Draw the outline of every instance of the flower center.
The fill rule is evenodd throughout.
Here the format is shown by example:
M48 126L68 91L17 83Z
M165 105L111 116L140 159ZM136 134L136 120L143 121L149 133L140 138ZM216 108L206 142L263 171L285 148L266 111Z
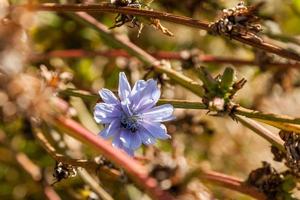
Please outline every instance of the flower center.
M123 115L121 118L121 127L122 127L129 130L133 133L135 133L138 129L139 125L138 124L139 117L137 116L129 116Z

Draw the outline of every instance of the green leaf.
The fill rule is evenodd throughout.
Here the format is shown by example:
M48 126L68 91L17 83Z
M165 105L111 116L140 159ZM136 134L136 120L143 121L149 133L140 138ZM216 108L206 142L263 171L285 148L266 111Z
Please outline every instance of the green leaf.
M210 91L214 91L217 87L218 83L217 82L211 75L207 70L206 68L201 66L202 67L198 68L198 75L200 79L203 83L203 85L206 89Z
M222 90L228 90L233 84L235 76L235 72L232 68L228 67L227 67L224 72L221 78L221 81L220 86Z

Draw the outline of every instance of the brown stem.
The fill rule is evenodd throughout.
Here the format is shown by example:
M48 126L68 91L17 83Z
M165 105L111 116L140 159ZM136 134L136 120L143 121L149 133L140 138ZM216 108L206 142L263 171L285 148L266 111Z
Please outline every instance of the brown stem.
M55 117L52 122L53 125L58 127L63 130L67 133L85 143L90 147L93 148L113 162L124 169L132 177L133 181L134 179L152 198L160 200L173 200L174 198L168 193L162 190L158 185L156 180L148 175L146 168L145 168L132 158L125 153L118 149L114 148L106 141L92 133L80 125L80 124L73 120L60 115Z
M139 9L128 7L117 7L111 4L107 3L101 3L99 4L45 4L33 5L31 4L22 6L24 7L33 10L53 11L60 12L101 12L118 13L155 18L175 23L206 30L210 31L209 23L202 21L193 19L188 17L176 15L169 13L157 11L149 10ZM300 55L297 53L283 48L263 41L261 41L254 37L249 37L242 35L232 35L231 38L241 42L265 51L279 55L279 56L300 61Z
M200 178L202 179L229 189L243 193L251 196L259 200L266 200L266 196L255 188L251 186L245 185L243 181L235 177L212 171L204 171L200 173Z
M96 56L113 57L122 57L129 58L132 56L125 51L120 49L100 51L91 51L80 49L71 49L67 50L55 50L47 53L41 54L36 54L31 56L30 59L32 61L39 61L44 59L48 59L52 57L71 58L92 57ZM228 64L232 64L238 67L241 65L255 65L259 64L254 60L235 58L229 57L215 56L207 54L199 54L194 57L197 57L201 63L205 63ZM182 52L177 52L159 51L161 52L149 53L153 56L158 59L178 60L182 61L186 61L191 58L191 55L185 57ZM271 67L294 68L300 68L300 63L295 63L272 62L268 63L262 63L266 66Z
M89 160L80 159L76 159L70 158L57 152L57 151L45 136L44 132L39 128L38 127L34 127L34 131L33 131L35 138L39 141L41 145L54 160L67 164L78 167L81 167L95 172L98 171L101 173L103 173L107 174L114 179L116 179L120 176L120 172L114 169L110 169L108 168L100 165L93 161Z
M182 86L188 89L195 94L199 96L203 96L203 89L200 84L194 81L188 77L181 73L174 70L163 64L158 60L139 47L134 44L125 38L121 36L112 34L108 29L108 28L98 21L93 17L86 13L81 12L75 14L75 18L76 17L88 24L94 28L99 31L99 32L104 38L120 47L127 51L131 55L136 57L145 64L149 66L152 66L154 70L158 73L164 73L170 77L173 80Z

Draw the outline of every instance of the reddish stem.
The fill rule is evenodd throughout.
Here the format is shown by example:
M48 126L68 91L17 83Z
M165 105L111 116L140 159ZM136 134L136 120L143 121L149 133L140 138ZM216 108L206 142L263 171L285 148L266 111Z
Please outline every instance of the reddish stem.
M91 57L95 56L116 57L124 57L129 58L132 56L125 51L120 49L109 50L103 51L90 51L79 49L71 49L67 50L57 50L53 51L43 54L37 54L31 56L30 60L35 61L46 59L48 59L52 57L71 58ZM206 54L199 54L195 56L201 61L199 62L208 63L233 64L234 65L257 65L260 64L253 60L242 59L236 58L231 58L219 56L215 56ZM185 57L182 52L178 52L160 51L161 52L151 53L150 54L158 59L179 60L184 61L188 60L191 56ZM273 67L296 68L300 68L300 63L297 62L295 63L269 62L271 63L262 63L263 65Z
M241 192L242 193L247 194L259 200L266 200L266 196L262 193L257 190L256 188L251 186L245 185L243 181L235 177L212 171L206 171L200 174L200 179L204 179L208 181L226 188Z
M135 160L120 150L112 147L108 142L97 136L80 125L80 124L73 120L60 115L60 116L55 117L54 121L54 125L57 125L62 128L68 133L74 137L75 137L81 141L86 143L88 146L93 148L115 163L119 166L123 168L130 176L131 174L132 179L136 181L152 198L160 200L173 200L174 198L168 193L164 191L158 186L157 181L153 178L148 176L146 168L141 165Z

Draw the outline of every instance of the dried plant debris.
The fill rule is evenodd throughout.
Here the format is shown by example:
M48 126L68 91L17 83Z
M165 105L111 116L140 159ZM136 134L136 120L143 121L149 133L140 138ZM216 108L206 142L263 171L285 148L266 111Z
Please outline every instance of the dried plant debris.
M173 36L173 33L171 32L161 24L159 19L153 18L151 18L147 19L142 17L138 17L128 14L123 14L119 13L116 17L115 19L115 23L110 29L123 26L125 24L130 23L129 27L132 28L138 28L138 38L144 26L144 22L145 22L153 27L157 30L161 31L164 34L168 36ZM111 0L111 3L115 5L117 7L130 7L139 9L143 8L144 9L150 9L149 4L153 1L148 1L148 3L147 4L141 3L137 0Z
M130 7L141 8L141 5L139 1L137 0L111 0L111 3L118 7L122 7L126 6Z
M72 80L73 76L70 72L62 72L58 70L52 71L48 69L45 65L41 65L40 68L40 76L43 78L47 85L55 90L60 91L58 90L63 90L67 89L67 84Z
M299 145L300 139L300 135L297 133L285 131L281 130L283 131L278 132L282 140L284 140L284 147L286 151L287 152L284 152L275 147L272 147L271 150L274 156L274 160L280 162L284 161L285 165L289 168L289 172L298 178L300 178L300 143Z
M288 200L297 199L292 196L291 191L296 185L295 181L292 176L288 173L285 172L281 173L277 172L269 163L265 162L263 162L263 166L260 168L253 170L249 175L245 183L252 186L256 187L257 189L265 194L268 200Z
M164 34L168 36L174 36L172 32L171 32L161 24L159 19L151 18L150 19L150 23L151 21L150 25L152 25L155 29L159 30Z
M217 34L229 36L235 35L239 36L250 37L255 38L261 41L261 39L256 35L261 31L262 31L261 25L259 23L259 19L256 15L255 17L255 11L263 4L258 4L255 6L249 7L245 6L244 2L240 1L235 7L223 10L220 17L214 22L209 25L211 30L212 35L213 34Z
M274 157L273 158L274 161L281 162L285 159L286 155L285 152L281 151L280 149L273 145L271 147L271 153L272 153Z
M55 178L55 182L51 184L53 185L61 181L61 180L69 178L74 177L78 174L77 173L75 169L72 165L61 163L63 162L56 162L56 164L54 168L53 177Z

